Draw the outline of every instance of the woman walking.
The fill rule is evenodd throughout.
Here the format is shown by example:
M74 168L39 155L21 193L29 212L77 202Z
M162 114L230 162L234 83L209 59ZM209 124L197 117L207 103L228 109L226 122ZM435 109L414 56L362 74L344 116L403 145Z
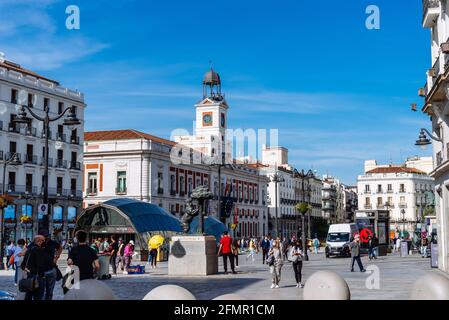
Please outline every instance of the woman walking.
M270 250L268 255L269 255L268 261L271 260L273 262L269 263L270 267L270 271L272 274L272 283L271 288L279 288L279 284L281 277L281 271L283 264L283 255L281 246L281 242L278 238L274 243L273 246Z
M304 287L302 283L301 282L302 278L303 252L301 243L297 240L292 247L289 254L289 258L292 263L293 268L297 285L295 286L298 288L302 288Z
M255 255L254 257L255 252L255 248L254 241L251 239L249 242L249 253L246 257L246 259L247 261L250 256L252 260L253 263L255 260Z

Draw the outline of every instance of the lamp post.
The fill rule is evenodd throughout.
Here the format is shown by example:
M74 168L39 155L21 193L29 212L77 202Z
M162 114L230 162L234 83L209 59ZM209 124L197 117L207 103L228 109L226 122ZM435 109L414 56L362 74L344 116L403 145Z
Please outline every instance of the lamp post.
M24 194L20 196L20 199L25 199L25 211L24 213L22 209L22 216L28 216L28 200L33 198L33 197L29 195L28 191L26 190ZM22 225L24 225L25 233L25 238L24 236L25 242L27 239L27 223L29 222L26 222Z
M402 236L404 236L405 230L405 210L403 209L401 210L402 218L402 223L403 227L402 230Z
M226 156L225 152L221 152L221 160L216 163L212 163L211 166L217 166L218 170L218 202L217 207L218 205L217 213L218 211L219 220L225 224L226 222L226 216L222 215L222 211L221 209L222 205L221 174L222 167L228 167L232 169L234 169L232 165L233 164L226 164Z
M39 121L43 122L43 128L45 135L45 151L44 156L43 199L43 203L48 205L48 177L49 155L49 150L48 146L50 137L49 138L50 123L56 121L60 119L68 112L69 112L67 116L63 121L63 125L67 126L72 129L77 125L81 124L80 120L76 116L75 111L73 106L67 108L56 117L49 117L50 109L48 105L44 104L43 110L45 114L44 116L40 116L34 112L29 106L25 105L21 105L17 116L13 121L20 124L27 124L31 121L27 117L26 108L33 118ZM47 214L43 216L42 224L42 228L48 232L49 232L49 219L48 215L51 210L48 210Z
M6 167L9 165L19 165L21 164L20 159L18 155L18 153L14 153L9 159L4 161L3 164L3 177L2 190L3 194L7 194L6 185L6 178L5 180L6 172ZM1 223L0 232L1 230L0 249L0 264L1 264L0 268L3 268L4 248L6 237L5 236L5 225L4 220L5 218L4 213L4 209L2 209Z
M275 223L276 237L280 236L279 235L278 216L278 183L280 182L284 182L285 180L282 175L279 174L277 164L275 166L275 172L271 178L270 177L270 181L275 183Z

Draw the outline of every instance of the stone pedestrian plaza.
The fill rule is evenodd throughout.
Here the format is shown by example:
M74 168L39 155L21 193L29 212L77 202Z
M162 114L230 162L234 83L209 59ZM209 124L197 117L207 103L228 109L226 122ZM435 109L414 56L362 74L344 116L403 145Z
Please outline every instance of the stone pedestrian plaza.
M260 252L256 257L256 261L247 260L244 254L239 256L239 266L236 270L237 274L223 274L222 261L220 257L219 262L219 274L205 277L168 277L168 262L159 263L157 269L149 269L146 264L146 273L142 275L125 275L120 273L109 280L102 280L111 288L118 299L123 300L141 300L149 291L158 286L169 284L179 285L187 289L199 300L209 300L221 295L234 293L244 297L249 300L303 300L303 289L296 287L291 263L285 261L279 289L270 289L271 281L271 275L267 266L262 264ZM415 281L427 273L442 273L436 269L431 268L429 259L424 259L419 255L414 255L402 257L395 253L370 261L365 255L362 259L364 266L369 270L365 273L359 272L357 266L354 273L349 271L350 258L325 258L324 253L310 254L310 261L304 262L303 273L303 284L315 272L323 270L330 270L336 272L343 277L349 286L352 300L406 300L410 298L412 288ZM0 271L0 289L13 293L17 291L13 283L13 271ZM378 266L379 276L379 288L368 288L366 284L367 278L374 275L370 270L376 269L371 266ZM61 287L61 282L57 282L54 299L58 300L63 299L63 293ZM60 260L59 266L61 270L65 270L64 260Z

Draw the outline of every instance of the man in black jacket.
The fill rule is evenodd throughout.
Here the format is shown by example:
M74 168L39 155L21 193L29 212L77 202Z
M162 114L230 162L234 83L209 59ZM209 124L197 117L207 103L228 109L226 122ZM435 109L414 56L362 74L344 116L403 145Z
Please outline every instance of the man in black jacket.
M45 290L45 283L44 278L46 263L46 254L43 245L45 241L45 237L38 235L34 238L33 245L27 251L22 262L21 267L24 272L27 272L27 278L36 280L38 284L38 288L36 290L26 293L25 300L42 300L44 296Z
M377 255L378 239L376 236L376 234L375 234L371 237L369 237L369 258L370 260L374 258L375 259L377 259Z

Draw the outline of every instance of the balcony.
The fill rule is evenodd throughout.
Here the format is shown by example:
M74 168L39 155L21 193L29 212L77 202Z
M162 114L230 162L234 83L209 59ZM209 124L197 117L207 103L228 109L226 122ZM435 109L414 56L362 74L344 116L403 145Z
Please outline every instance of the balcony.
M407 204L405 203L400 203L399 206L399 208L407 208Z
M80 162L72 161L70 163L69 169L74 170L81 170L81 166Z
M14 156L15 152L8 152L7 154L6 152L5 159L3 160L8 161ZM21 159L21 154L19 153L17 153L18 158Z
M56 162L55 167L58 168L65 168L63 169L67 168L67 160L60 159L56 159Z
M45 139L46 138L45 134L45 130L42 130L41 134L41 138ZM50 129L49 131L49 138L51 141L52 137L52 133Z
M424 0L422 1L423 7L423 16L422 23L423 27L429 28L433 26L436 19L438 18L440 10L439 7L439 0Z
M73 198L82 198L83 196L82 191L78 190L73 189L69 190L69 196Z
M441 151L437 153L436 154L436 160L435 158L436 163L436 167L438 167L442 164L443 160L442 154Z
M25 135L30 136L37 137L37 129L33 127L27 126L25 129Z
M388 188L387 193L393 193L395 192L391 189L389 189Z
M70 142L71 144L75 144L79 145L80 144L80 140L78 136L71 136L70 138Z
M88 188L86 192L88 196L94 196L98 194L98 192L97 188Z
M366 194L371 194L371 191L369 190L364 190L363 193Z
M57 132L56 135L56 140L59 141L66 142L66 134L59 132Z
M38 162L38 157L35 155L29 154L25 154L24 157L24 163L27 164L37 164Z
M12 122L11 121L8 125L8 130L9 132L20 133L20 128L19 124Z
M118 187L115 189L115 193L118 195L123 195L127 194L127 188L125 187Z
M176 194L176 190L170 190L170 194L171 196L175 196Z
M184 197L185 196L185 192L184 191L180 191L179 195L180 197Z
M372 209L372 205L370 204L365 204L364 207L366 209Z
M162 195L164 192L163 188L158 188L157 191L158 194Z

